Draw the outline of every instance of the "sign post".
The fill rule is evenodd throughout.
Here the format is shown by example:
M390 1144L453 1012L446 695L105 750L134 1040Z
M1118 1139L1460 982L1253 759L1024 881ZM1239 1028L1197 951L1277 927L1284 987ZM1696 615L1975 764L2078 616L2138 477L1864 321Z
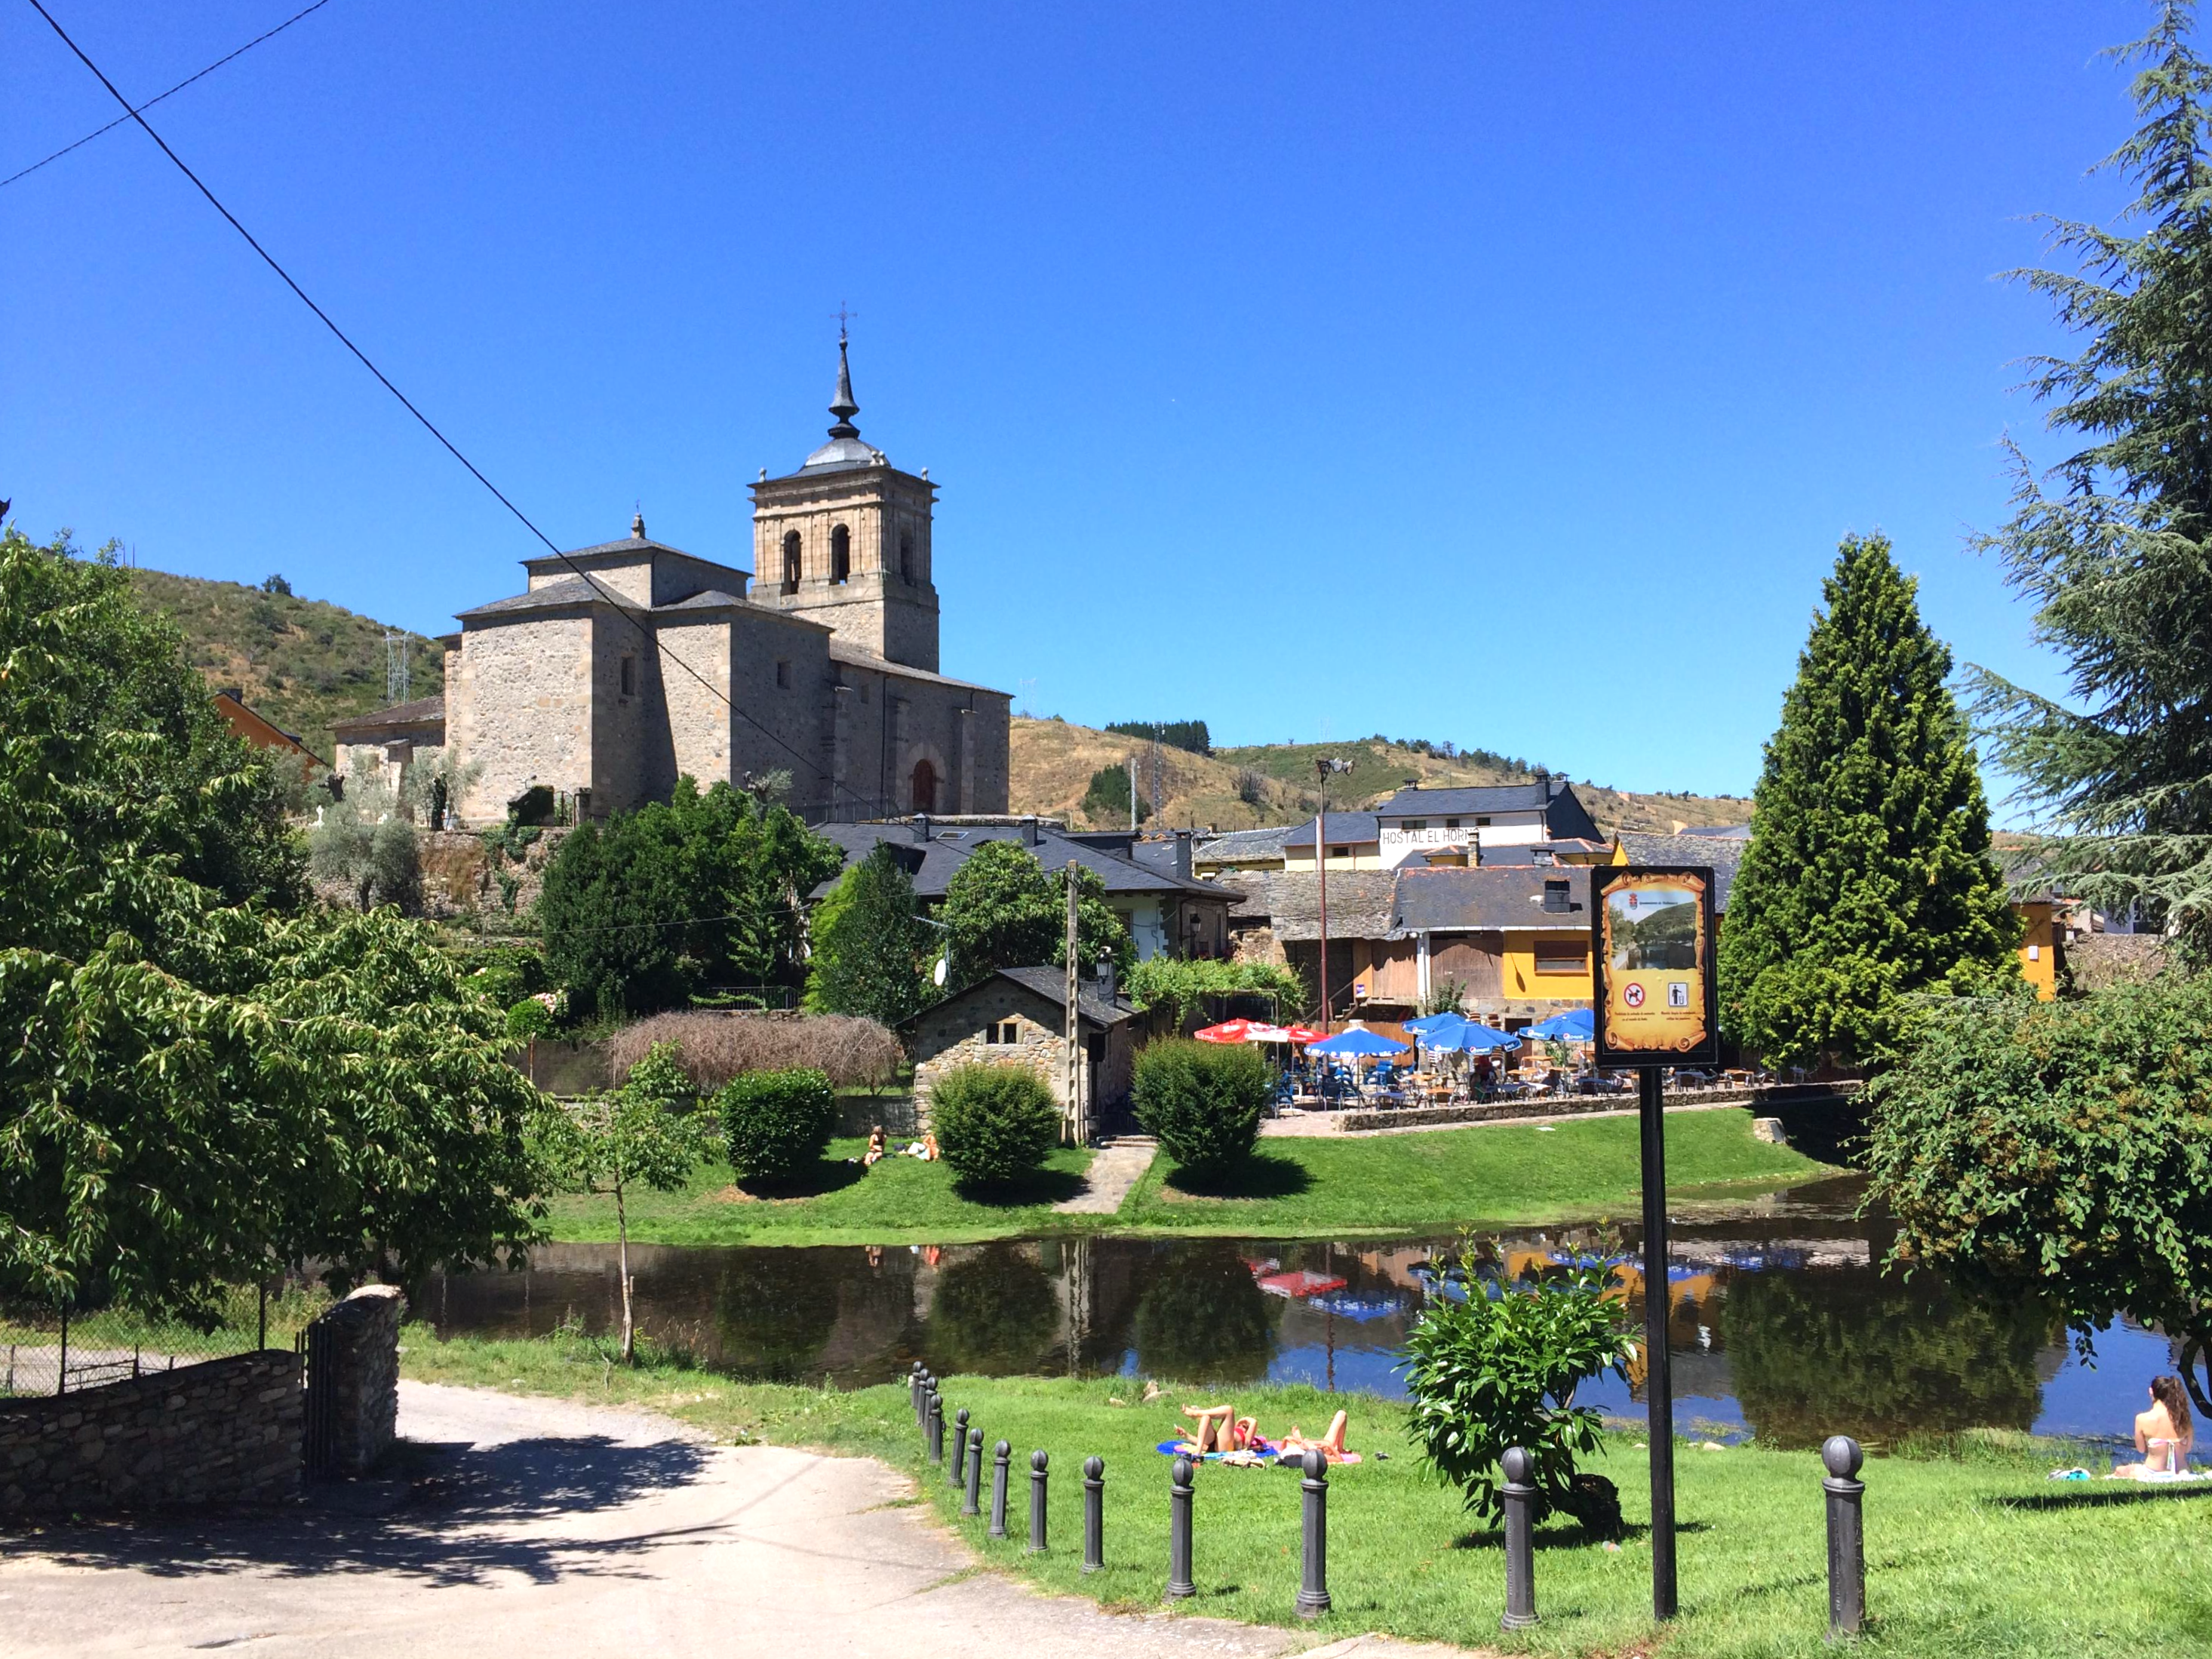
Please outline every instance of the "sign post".
M1656 1619L1670 1620L1678 1613L1674 1474L1674 1437L1668 1330L1669 1310L1663 1102L1664 1073L1669 1066L1718 1061L1711 870L1704 867L1598 866L1592 872L1591 921L1596 1062L1601 1067L1632 1067L1638 1073L1644 1237L1644 1364L1652 1513L1653 1607Z

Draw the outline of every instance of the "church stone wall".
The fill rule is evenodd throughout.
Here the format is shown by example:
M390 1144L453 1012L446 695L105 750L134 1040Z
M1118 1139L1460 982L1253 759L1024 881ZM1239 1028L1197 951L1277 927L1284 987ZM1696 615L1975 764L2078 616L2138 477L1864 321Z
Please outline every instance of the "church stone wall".
M836 696L828 654L829 634L817 627L796 627L779 615L748 611L733 613L730 657L732 699L749 719L726 710L733 778L786 769L793 775L790 804L795 811L818 813L826 807L834 757L830 744L830 703Z
M590 615L580 608L574 612L472 626L465 635L457 678L448 680L448 734L463 763L482 769L459 809L465 823L497 822L504 817L507 804L533 780L563 790L590 785L592 755L592 635Z

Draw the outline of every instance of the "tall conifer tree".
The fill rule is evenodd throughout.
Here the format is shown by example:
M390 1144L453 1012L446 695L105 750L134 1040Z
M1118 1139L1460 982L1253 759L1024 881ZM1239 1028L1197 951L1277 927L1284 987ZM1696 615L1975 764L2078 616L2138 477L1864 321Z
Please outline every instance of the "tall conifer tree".
M1885 538L1850 537L1842 544L1775 736L1770 740L1756 793L1753 837L1733 887L1719 959L1724 1028L1776 1065L1878 1065L1897 1053L1913 993L1978 989L2016 975L2015 926L1990 852L1988 811L1964 719L1946 685L1952 658L1919 618L1914 583L1897 568Z
M812 921L812 950L805 1003L813 1011L866 1016L894 1026L922 1006L931 994L923 964L933 945L930 930L920 916L913 882L888 842L878 842L867 857L853 865L817 908Z
M2037 602L2037 634L2064 659L2075 696L2070 708L1978 669L1982 715L1998 763L2023 781L2022 797L2045 809L2045 873L2113 910L2141 905L2152 923L2174 925L2191 956L2212 958L2212 66L2193 48L2194 5L2169 0L2148 36L2117 54L2142 64L2132 88L2142 125L2105 165L2132 179L2138 194L2123 216L2138 234L2062 220L2052 226L2055 245L2079 258L2079 270L2017 273L2054 301L2061 323L2087 337L2078 357L2037 359L2032 388L2051 404L2048 424L2087 441L2055 469L2049 495L2019 453L2014 517L1984 544L2004 557L2010 583Z

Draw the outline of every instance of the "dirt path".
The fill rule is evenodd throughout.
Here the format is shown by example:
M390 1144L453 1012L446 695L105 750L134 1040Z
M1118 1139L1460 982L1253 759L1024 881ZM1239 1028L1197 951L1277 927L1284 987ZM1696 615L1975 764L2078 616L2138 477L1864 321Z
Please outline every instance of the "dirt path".
M1307 1653L1310 1659L1404 1659L1455 1652L1360 1637L1313 1649L1300 1633L1194 1618L1110 1615L1080 1600L1046 1597L974 1566L963 1546L921 1510L902 1504L909 1485L880 1463L764 1447L718 1447L650 1414L404 1382L399 1425L412 1446L412 1480L347 1488L351 1504L218 1521L58 1528L0 1539L0 1647L11 1656L161 1655L223 1650L282 1656L471 1656L471 1659L596 1659L619 1653L774 1656L774 1659L1165 1659Z

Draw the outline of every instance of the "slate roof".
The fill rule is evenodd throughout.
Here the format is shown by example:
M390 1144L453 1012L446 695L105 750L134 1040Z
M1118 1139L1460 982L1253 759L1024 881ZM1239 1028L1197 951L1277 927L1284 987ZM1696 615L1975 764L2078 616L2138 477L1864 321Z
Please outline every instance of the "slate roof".
M442 693L432 696L413 700L334 722L331 728L334 742L343 743L373 740L374 735L396 727L442 725L446 717L446 699Z
M1714 907L1717 914L1725 915L1734 880L1749 840L1707 836L1667 835L1621 831L1616 839L1630 864L1703 866L1713 868L1715 878Z
M1587 871L1572 866L1495 866L1477 868L1431 867L1401 870L1391 922L1395 937L1406 937L1418 933L1569 930L1589 926ZM1570 910L1547 912L1542 904L1547 882L1566 882Z
M868 668L895 677L1010 697L1011 694L976 684L961 680L908 665L894 662L833 638L828 648L831 661ZM794 621L802 620L775 611L772 614ZM769 607L756 607L766 611Z
M1065 966L1037 966L1000 969L997 976L1013 981L1065 1009L1066 975ZM1089 988L1097 982L1085 976L1079 979L1078 1010L1081 1018L1103 1026L1127 1022L1137 1017L1132 1009L1103 1000Z
M1555 839L1601 839L1601 831L1570 783L1540 781L1528 783L1435 789L1403 788L1375 808L1376 818L1483 816L1504 812L1542 811L1548 833Z
M1717 826L1688 826L1678 833L1683 836L1747 841L1751 837L1752 827L1747 823Z
M1332 939L1383 939L1391 937L1395 872L1385 871L1331 872L1328 878L1328 933ZM1317 942L1319 936L1320 876L1304 872L1248 872L1238 885L1248 888L1257 882L1279 942Z
M522 613L604 601L633 610L643 609L608 586L596 585L578 575L570 577L510 597L485 603L454 614L464 622L473 618Z
M1332 812L1326 815L1325 827L1330 844L1357 844L1377 842L1379 834L1376 812ZM1301 824L1291 826L1285 832L1284 847L1310 847L1313 843L1314 824L1310 818Z
M1200 845L1194 850L1194 858L1200 861L1224 862L1282 857L1286 838L1297 826L1287 825L1227 832ZM1305 827L1310 831L1310 820Z
M908 865L918 896L927 900L942 899L951 876L977 848L991 841L1022 842L1024 831L1021 825L962 825L932 828L927 842L915 841L912 820L862 823L828 823L814 829L843 849L848 863L866 856L879 841L902 849L901 861ZM1207 897L1227 902L1234 896L1215 884L1179 878L1041 827L1033 852L1048 872L1060 870L1072 860L1099 875L1108 895L1164 894L1177 897ZM835 878L814 890L817 898L834 884Z

